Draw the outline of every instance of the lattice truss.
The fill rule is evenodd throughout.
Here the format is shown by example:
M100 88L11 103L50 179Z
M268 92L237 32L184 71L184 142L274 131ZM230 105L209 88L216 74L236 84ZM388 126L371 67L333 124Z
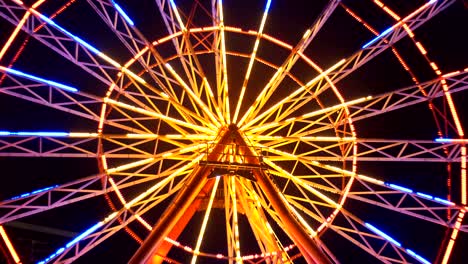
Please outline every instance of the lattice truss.
M452 14L456 8L453 0L412 1L403 7L377 0L360 3L332 0L313 8L319 10L299 39L280 40L268 23L279 6L275 1L267 0L259 13L250 6L246 14L261 14L253 30L231 26L229 4L219 0L194 1L180 6L173 0L157 0L138 4L127 1L96 0L40 1L0 0L0 16L6 29L0 41L0 99L4 100L5 124L0 124L0 155L6 164L12 160L76 161L77 167L91 159L96 165L93 173L67 180L51 181L36 190L28 182L35 178L5 169L15 180L5 181L0 209L2 247L7 262L18 263L25 257L16 246L17 232L7 225L19 221L39 222L50 217L59 223L57 216L98 200L107 204L97 213L80 212L74 221L93 223L66 243L36 261L40 263L68 263L87 256L92 258L109 257L101 245L122 233L132 246L126 263L201 262L212 259L229 263L289 263L304 261L311 263L347 263L350 258L382 263L445 263L462 260L468 232L466 178L466 147L461 100L468 87L468 68L461 64L457 70L446 71L433 60L416 33L428 30L431 19L440 13ZM354 25L358 30L350 42L350 50L321 60L316 45L337 23ZM28 112L40 108L49 113L67 116L55 122L64 130L19 128L13 120L40 125L37 120L28 120ZM390 73L395 68L395 77L406 81L399 86L388 85L386 80L373 82L359 74L383 62L380 70ZM138 17L143 10L151 10L154 21ZM32 110L15 108L16 103L33 105ZM38 169L53 173L53 168L45 166ZM377 20L368 15L373 12L382 18ZM352 76L361 79L357 88ZM77 23L77 13L85 19Z

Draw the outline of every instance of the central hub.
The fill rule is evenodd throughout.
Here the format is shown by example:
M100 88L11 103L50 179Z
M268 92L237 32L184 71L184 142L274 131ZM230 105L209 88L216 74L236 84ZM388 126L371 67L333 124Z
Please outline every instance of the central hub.
M254 146L248 145L235 124L231 124L221 130L218 142L207 144L205 159L200 161L200 165L211 169L211 177L226 175L236 175L244 177L251 180L254 180L253 171L262 169L262 160L261 151L257 151Z

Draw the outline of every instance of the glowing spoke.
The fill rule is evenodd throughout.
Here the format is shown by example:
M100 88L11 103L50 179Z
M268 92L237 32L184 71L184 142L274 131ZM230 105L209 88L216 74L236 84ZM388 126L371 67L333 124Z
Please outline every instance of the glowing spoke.
M256 123L261 119L287 102L304 91L308 91L312 85L321 80L328 74L333 71L340 66L346 61L343 59L325 71L324 71L317 76L311 80L305 85L300 87L290 94L268 109L264 111L246 124L241 127L242 130L244 130ZM267 90L263 89L256 101L260 99ZM254 110L251 105L245 116ZM241 122L242 124L242 119Z
M356 140L356 138L354 137L335 137L317 136L299 137L289 136L285 137L281 136L275 136L257 135L253 135L250 137L258 141L279 142L283 142L288 140L295 141L299 141L299 140L307 142L351 142Z
M191 263L195 264L197 259L197 253L200 253L199 252L205 231L206 227L208 223L209 216L212 208L213 203L216 193L220 179L220 177L216 177L212 190L210 197L202 224L198 237L195 249L194 252L196 253L193 255Z
M192 167L197 163L203 158L203 155L200 155L187 164L181 167L175 171L159 182L152 186L136 197L134 198L125 205L126 208L130 208L150 194L158 189L172 181L174 178L178 176L186 170Z
M265 162L273 168L278 171L286 177L286 178L291 180L299 184L315 195L334 207L335 208L341 208L341 205L337 204L337 203L327 196L323 194L314 188L306 184L301 180L280 167L267 159L265 159Z
M181 85L189 94L194 101L202 108L205 114L207 114L211 121L219 128L220 124L216 118L201 99L193 91L182 79L168 63L165 64L166 67ZM170 5L176 17L180 27L183 33L185 41L191 53L194 53L193 47L192 47L189 36L189 32L183 23L180 15L176 5L175 4L174 0L170 0ZM202 77L208 91L212 94L211 90L205 77L203 73ZM199 68L201 67L196 57L195 58L196 64ZM190 65L193 70L194 66L190 60L191 65ZM193 83L194 87L196 84L196 80L194 80Z
M271 0L267 0L266 6L263 15L261 23L258 31L253 50L251 54L247 70L245 75L240 94L235 112L233 119L233 123L236 123L242 103L247 87L253 65L259 45L261 35L262 35L265 24L268 14L269 9L271 4Z
M169 123L173 123L186 127L208 134L213 134L214 131L210 129L196 125L191 124L162 114L157 113L137 107L124 103L116 101L112 99L108 99L104 101L113 105L145 115L154 117L165 121Z
M165 66L171 73L181 85L184 89L191 97L191 98L197 102L197 103L209 117L211 121L213 121L215 125L215 127L219 127L220 125L216 118L213 114L208 108L205 104L206 103L202 102L198 95L195 94L192 90L182 79L176 72L172 67L170 64L166 63Z
M216 47L216 57L217 65L216 63L217 75L217 86L218 105L222 107L223 117L224 121L228 124L231 123L229 97L228 80L227 63L226 58L225 31L223 8L223 4L222 0L213 0L213 9L214 25L219 28L219 35L216 35L214 44ZM221 51L219 53L219 46Z
M156 160L154 159L156 158L149 158L147 159L138 161L130 163L113 168L107 169L107 173L113 174L112 173L123 171L126 170L140 166L150 163Z
M289 72L302 53L308 46L315 37L325 23L331 15L337 6L341 2L338 0L333 0L328 4L314 23L311 27L307 29L302 38L285 61L277 70L268 83L264 88L248 111L244 114L239 123L238 126L242 126L246 120L247 122L250 115L257 114L279 85L283 79ZM257 108L256 112L252 111Z
M362 103L363 102L371 100L373 98L370 96L361 98L349 101L345 103L340 104L311 112L301 115L303 116L290 118L284 121L264 124L260 126L250 126L248 132L249 133L255 134L256 132L263 131L270 128L290 124L294 122L299 122L319 115L330 114L336 111L341 110L349 106Z

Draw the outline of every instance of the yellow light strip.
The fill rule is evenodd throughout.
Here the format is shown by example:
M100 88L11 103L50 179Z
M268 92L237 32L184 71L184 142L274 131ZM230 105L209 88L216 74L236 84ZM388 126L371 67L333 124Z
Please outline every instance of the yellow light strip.
M129 169L143 165L147 164L155 160L155 158L149 158L147 159L141 160L123 165L113 168L108 169L107 172L108 173L113 173Z
M262 99L265 95L268 89L271 85L273 81L277 78L278 75L282 73L283 69L282 67L279 67L276 72L264 88L260 93L255 100L255 101L244 114L240 121L239 120L238 126L242 126L247 119L252 115L253 115L256 108ZM248 125L246 125L242 127L246 127Z
M11 45L11 44L16 37L19 32L28 18L31 14L29 11L27 11L14 30L7 41L3 46L2 50L0 52L0 60L2 59L7 50Z
M361 103L370 100L374 97L370 96L366 96L368 97L363 97L358 99L352 100L345 103L338 104L330 107L325 108L315 111L307 113L297 118L291 118L281 122L275 122L263 124L259 126L255 127L251 127L252 129L248 131L250 132L248 133L253 133L267 129L275 126L288 124L297 121L303 120L311 117L328 113L331 113L337 110L339 110L349 106Z
M107 159L105 155L102 155L101 158L103 168L106 172L108 170Z
M463 137L464 136L464 132L460 121L458 115L457 111L450 92L449 93L449 88L445 79L442 79L441 82L445 97L449 106L450 111L456 127L458 133L460 137Z
M182 86L186 92L188 92L191 97L196 101L198 105L202 107L203 110L209 117L214 123L217 127L220 127L220 124L213 114L208 108L205 103L201 101L200 97L193 92L193 91L184 81L176 72L169 63L166 63L165 66Z
M213 130L203 127L196 125L191 124L180 120L157 113L127 104L125 103L119 102L109 98L105 98L104 101L105 103L109 103L123 108L129 110L146 115L155 117L165 121L170 122L194 129L195 130L210 134L213 134Z
M290 137L274 136L258 135L254 134L254 135L248 137L250 138L259 141L280 141L291 140L304 141L315 142L313 141L322 142L350 142L355 141L358 139L355 137L343 137L321 136L316 136L294 137Z
M466 146L462 146L461 149L461 201L463 205L467 205L467 175L466 171L467 167L467 159L466 154L467 156L467 150Z
M222 0L218 0L218 9L220 20L219 29L220 27L221 43L221 50L223 74L223 80L221 85L224 89L223 90L223 95L222 99L226 100L222 103L225 108L225 114L224 118L229 125L230 121L230 108L229 97L228 78L227 67L226 56L225 33L224 19L223 10L223 4Z
M217 176L219 177L216 177L207 207L202 224L197 241L196 246L194 251L195 253L192 258L191 263L195 264L197 259L197 254L198 256L199 252L205 231L206 227L208 223L209 216L212 208L213 202L215 197L219 182L221 177Z
M465 214L465 212L462 208L462 212L461 210L458 215L457 220L453 229L452 232L449 243L448 244L442 261L441 264L447 264L451 255L456 239L458 235L459 230Z
M280 196L288 206L289 208L293 213L299 221L308 231L310 236L315 237L317 234L317 232L313 230L310 226L305 220L293 206L289 203L281 192L279 194Z
M423 46L420 42L416 42L416 45L422 54L425 55L427 54L427 52Z
M236 177L234 176L229 176L231 181L231 192L233 205L233 212L234 232L235 247L236 257L236 263L240 264L241 262L242 264L242 259L240 251L240 243L239 234L238 217L237 204L236 189L236 185L235 181Z
M213 105L217 115L220 121L221 122L225 124L225 121L223 116L214 96L214 94L210 85L206 77L203 77L203 81L205 85L205 88L208 92L209 97Z
M258 48L265 24L268 14L268 8L271 0L267 0L267 6L264 11L262 19L257 35L253 50L251 54L250 59L248 66L247 71L245 75L237 105L234 116L233 121L234 125L237 121L238 115L244 98L247 86L250 76L254 61L255 61L256 56Z
M296 177L272 162L267 159L263 159L265 160L263 161L272 167L276 170L288 177L288 179L289 179L298 184L302 186L329 204L336 208L340 208L341 206L330 198L324 194L312 187L305 183L297 177Z
M133 199L124 206L127 208L129 208L144 198L151 193L168 183L181 173L189 168L201 160L204 156L204 154L202 154L184 166L180 168L148 189Z
M124 205L125 207L126 203L125 199L122 195L120 191L115 183L116 182L112 179L114 178L109 177L109 181L111 184L111 185L113 188L119 199L123 206Z
M0 234L4 241L12 257L16 264L17 263L21 263L21 261L10 240L7 235L5 230L4 230L3 226L0 225Z
M215 129L221 126L219 121L215 118L213 114L201 100L198 96L194 95L191 89L182 81L181 85L185 88L192 97L203 109L203 110L209 117L215 125L207 124ZM181 27L183 33L190 32L199 32L207 29L204 28L187 29L183 23L180 15L174 1L171 0L170 3L171 7L175 14L180 27ZM221 120L223 120L222 115L219 115L219 110L215 100L210 86L205 76L203 76L203 82L213 104ZM191 45L190 42L189 35L183 34L184 38L186 39L187 45ZM179 82L182 80L178 74L176 78ZM175 72L169 65L171 72L174 76ZM192 74L194 74L193 66L192 68ZM192 63L192 60L189 61Z
M317 82L336 69L345 63L346 59L343 59L338 62L325 71L324 71L317 76L311 80L305 85L300 87L299 88L276 104L271 107L246 124L242 126L241 130L243 130L251 126L259 120L282 105L289 100L293 98L305 90L310 88L310 86ZM264 89L261 94L261 95L265 93L265 89ZM261 97L257 97L256 101L257 100L260 100ZM246 114L250 112L249 110ZM269 85L265 86L268 87ZM274 79L273 77L272 80Z
M102 133L103 129L104 122L105 118L106 108L107 108L107 104L102 104L102 106L100 116L98 128L98 133Z
M129 138L142 139L156 139L160 138L173 139L194 140L203 140L207 141L215 139L214 138L214 136L203 135L199 134L184 134L186 135L180 134L168 134L164 135L152 134L141 134L129 133L125 135L125 136Z
M127 203L125 199L115 183L115 182L112 177L109 177L109 181L111 184L120 201L125 208L129 208L127 206ZM135 213L133 213L138 221L146 228L149 230L152 230L152 228L139 214ZM106 162L105 159L104 155L101 157L104 157L103 161ZM106 171L107 169L107 164L105 167Z

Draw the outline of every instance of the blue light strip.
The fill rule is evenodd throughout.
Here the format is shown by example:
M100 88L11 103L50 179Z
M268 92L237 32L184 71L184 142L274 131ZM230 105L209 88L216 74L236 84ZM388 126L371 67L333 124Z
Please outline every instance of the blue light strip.
M38 14L42 20L55 27L84 46L92 52L98 55L102 54L102 52L101 52L97 49L80 38L71 33L59 25L57 24L52 20L45 16L41 14Z
M365 226L369 228L371 231L384 238L391 243L399 247L404 249L407 253L422 263L426 264L430 264L431 263L410 249L406 249L401 246L401 244L394 239L383 232L372 225L368 223L365 223Z
M422 263L427 264L431 264L430 262L419 255L415 253L415 252L409 249L406 249L406 252Z
M435 142L442 143L460 143L464 144L468 143L468 139L464 138L465 139L459 139L443 138L438 138L434 140Z
M424 198L431 200L435 199L434 198L433 196L419 192L416 192L416 196L417 195Z
M271 4L271 0L268 0L267 3L265 10L267 13L269 9Z
M44 264L48 262L53 259L53 258L61 253L66 249L62 247L62 248L59 249L54 253L42 261L36 263L39 264Z
M434 200L441 203L452 206L456 204L454 203L449 201L438 197L434 197Z
M384 238L391 243L399 247L401 247L401 244L394 239L378 229L372 225L368 223L365 223L366 228L367 227L375 233L380 236Z
M453 139L445 138L437 138L436 137L435 142L445 143L449 143L453 141Z
M70 135L70 133L64 132L26 132L24 131L18 132L0 131L0 136L32 136L51 137L66 137Z
M2 70L10 74L11 74L22 77L32 80L47 84L57 88L71 92L78 92L78 89L74 87L63 84L53 81L49 80L39 77L28 74L17 70L0 66L0 70Z
M404 187L394 184L385 182L384 185L396 190L407 193L411 193L416 195L417 196L425 199L430 200L450 206L454 206L456 204L452 202L445 199L444 199L430 195L423 193L419 192L415 192L412 190L408 188Z
M103 222L101 221L94 225L90 228L85 231L68 243L67 243L65 247L62 247L52 254L45 259L39 262L36 263L38 264L44 264L48 262L58 255L65 251L67 249L71 247L84 238L88 235L95 231L99 228L103 226Z
M391 27L384 31L379 35L370 41L366 44L362 46L362 49L364 49L368 47L375 42L380 39L384 36L391 32L394 28L394 26Z
M404 19L391 27L382 32L382 33L370 41L366 44L362 46L362 49L364 49L368 47L375 42L391 32L396 28L398 24L401 24L401 22L407 20L408 17ZM438 0L431 0L426 4L430 4L429 5L434 3Z
M125 12L116 2L112 1L113 4L116 9L122 16L127 22L129 24L132 26L134 26L134 22L131 19Z
M384 184L394 189L404 192L408 193L412 193L413 191L411 189L404 187L394 184L388 183L386 183Z
M73 239L73 240L66 244L65 248L69 248L88 235L95 231L103 225L102 222L99 222L78 236Z
M13 197L7 200L16 200L22 198L28 197L33 195L36 194L50 190L59 186L57 185L49 187L48 187L37 190L32 192L26 193Z

